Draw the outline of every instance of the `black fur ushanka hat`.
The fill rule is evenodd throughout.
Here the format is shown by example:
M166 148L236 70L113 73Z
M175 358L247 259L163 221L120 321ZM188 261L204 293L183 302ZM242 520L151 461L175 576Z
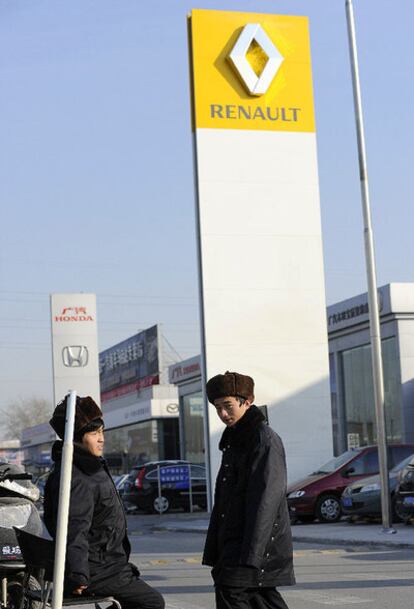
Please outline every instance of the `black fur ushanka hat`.
M102 412L91 396L83 397L76 396L75 422L74 427L74 435L79 436L80 432L85 428L93 421L97 419L102 419ZM65 427L66 411L69 394L56 406L52 417L49 422L51 426L55 431L59 437L63 439L65 431Z
M208 381L206 386L208 399L213 405L215 399L228 396L239 397L252 402L254 401L254 380L249 376L234 372L227 371L223 374L220 374L213 377Z

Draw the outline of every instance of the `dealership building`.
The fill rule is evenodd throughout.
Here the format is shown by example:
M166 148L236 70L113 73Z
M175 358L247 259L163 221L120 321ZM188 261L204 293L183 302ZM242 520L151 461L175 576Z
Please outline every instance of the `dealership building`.
M367 293L331 305L327 308L333 441L333 452L337 455L351 447L372 444L377 440L373 389ZM379 299L385 393L385 409L387 436L389 442L405 442L414 443L414 284L392 283L379 288ZM204 452L203 438L201 360L198 356L169 367L169 381L177 386L179 398L180 424L180 457L200 461ZM277 428L277 412L274 418ZM295 435L295 427L290 432Z
M162 353L158 328L154 326L101 353L100 364L101 397L106 426L106 455L114 472L126 471L134 464L148 460L182 458L198 464L205 461L205 432L200 355L169 366L168 375L162 364ZM334 454L339 454L351 446L366 445L376 441L376 428L371 363L368 300L366 292L327 307L327 322L329 350L330 383ZM379 299L385 394L385 415L388 442L414 442L414 283L392 283L378 288ZM25 455L25 462L40 471L50 465L50 447L56 436L46 423L23 431L21 445ZM273 425L277 430L277 402L270 407L274 409ZM295 435L295 426L290 433Z
M168 384L167 369L164 365L162 337L160 328L156 325L121 342L99 354L99 365L101 396L101 404L105 417L106 432L105 437L105 455L111 470L115 473L127 471L134 465L153 460L174 459L179 458L178 394L175 386Z
M152 460L175 459L179 457L178 394L176 387L168 383L167 370L163 362L162 338L159 327L155 325L107 349L99 354L99 372L101 405L105 421L105 456L112 473L121 473L127 471L134 465ZM38 473L51 466L50 451L56 436L49 424L46 422L23 431L22 442L25 465L32 471Z
M368 301L366 293L329 306L327 310L327 319L329 343L330 378L332 414L334 435L334 450L337 455L353 445L366 445L375 442L377 438L371 361ZM414 283L391 283L378 289L381 327L381 337L384 378L386 428L388 441L414 443Z
M204 420L203 416L204 412L201 376L201 356L196 356L181 362L174 364L169 367L169 380L171 384L176 385L178 391L179 415L180 458L196 463L204 463L205 457Z

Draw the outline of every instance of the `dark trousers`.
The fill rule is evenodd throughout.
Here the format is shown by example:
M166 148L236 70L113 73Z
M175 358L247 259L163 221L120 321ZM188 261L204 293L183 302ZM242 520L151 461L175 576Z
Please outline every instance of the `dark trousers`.
M147 584L139 577L139 572L133 564L128 564L117 574L100 582L92 583L86 592L87 594L104 595L112 596L119 601L123 609L164 609L165 605L164 599L160 593Z
M289 609L278 591L274 588L248 588L224 586L220 585L215 587L216 599L216 609Z

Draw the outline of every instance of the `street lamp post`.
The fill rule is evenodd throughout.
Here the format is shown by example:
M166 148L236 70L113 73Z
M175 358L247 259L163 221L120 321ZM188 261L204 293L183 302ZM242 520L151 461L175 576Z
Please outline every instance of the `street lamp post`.
M364 228L364 235L368 293L370 334L375 405L377 429L377 438L381 487L381 500L383 532L396 532L392 527L390 515L390 500L384 406L384 391L379 313L378 306L374 245L371 218L363 121L358 64L354 19L352 0L346 0L346 8L352 77L356 123L359 158L359 165Z

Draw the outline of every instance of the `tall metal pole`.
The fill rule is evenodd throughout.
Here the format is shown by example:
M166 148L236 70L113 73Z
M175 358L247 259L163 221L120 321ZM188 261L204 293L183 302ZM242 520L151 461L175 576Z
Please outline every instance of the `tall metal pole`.
M378 304L373 234L372 230L364 133L356 41L352 0L346 0L346 8L354 100L359 158L359 163L364 229L365 250L368 292L370 332L375 406L376 413L377 435L381 488L381 499L383 532L393 532L390 515L390 500L384 406L384 391L379 313Z
M71 391L67 403L65 422L65 432L63 445L60 480L58 512L56 534L53 582L53 590L52 609L62 609L65 563L68 521L72 470L73 450L73 434L75 417L76 401L76 391Z

